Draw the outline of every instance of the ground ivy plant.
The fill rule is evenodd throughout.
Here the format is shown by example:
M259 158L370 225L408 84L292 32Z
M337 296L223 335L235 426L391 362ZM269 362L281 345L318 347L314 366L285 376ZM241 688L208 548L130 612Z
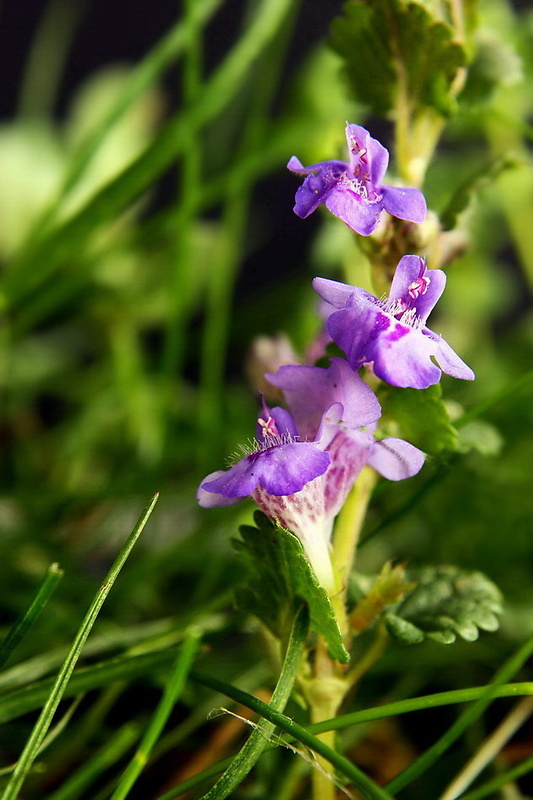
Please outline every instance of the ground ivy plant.
M49 0L29 63L17 119L0 127L0 359L6 404L0 429L6 480L0 498L1 630L0 651L0 800L45 797L49 800L303 799L440 800L523 797L516 782L533 769L530 749L505 745L532 712L533 683L516 677L531 657L530 526L531 316L525 316L533 278L530 236L532 200L533 15L499 0L349 0L330 13L315 53L298 54L299 78L290 63L310 19L329 5L311 0L183 0L179 17L134 69L93 77L56 120L52 102L85 5ZM261 261L259 251L272 235L279 258L293 244L282 225L315 239L289 274ZM495 698L507 698L508 716L484 715ZM258 293L239 283L247 261ZM423 710L427 722L400 722ZM219 35L229 46L218 59ZM64 632L79 629L67 648ZM512 263L515 282L500 267ZM525 75L523 89L506 94Z
M297 156L289 158L288 170L305 178L296 190L294 212L303 220L322 206L353 231L371 263L376 294L349 283L316 276L313 281L320 321L316 338L305 347L306 356L292 363L280 354L275 369L264 374L268 387L262 395L254 433L227 468L207 475L198 488L198 502L205 508L231 505L249 496L256 504L255 527L244 526L234 544L244 577L235 594L239 607L255 614L285 649L299 604L307 606L311 633L297 674L297 685L314 724L335 717L347 695L393 639L414 647L426 639L441 644L476 640L479 630L495 631L502 608L500 591L488 577L447 564L415 569L387 562L378 576L360 576L355 572L358 541L369 501L378 481L406 481L423 470L426 456L439 440L450 456L459 450L458 438L439 387L442 373L471 382L476 375L444 338L426 326L427 320L445 289L447 277L438 254L443 229L434 214L428 225L427 203L420 186L446 120L457 106L466 77L468 20L450 5L451 18L440 18L427 3L395 2L348 2L332 29L332 46L343 58L345 72L354 94L377 114L391 115L395 123L396 178L384 184L390 152L359 123L348 122L345 129L349 161L332 159L304 166ZM323 800L336 796L331 762L320 758L313 774L313 798ZM390 797L382 789L357 786L365 797ZM374 632L363 651L353 643L367 630ZM271 404L268 396L283 397L283 405ZM332 732L321 737L333 747ZM388 434L405 431L406 438ZM425 440L428 450L414 444Z

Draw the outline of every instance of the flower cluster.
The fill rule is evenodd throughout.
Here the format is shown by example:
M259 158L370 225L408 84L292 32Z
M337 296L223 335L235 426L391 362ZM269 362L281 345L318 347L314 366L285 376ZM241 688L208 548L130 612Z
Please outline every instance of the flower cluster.
M265 514L299 537L320 581L329 589L333 589L333 577L329 554L329 544L334 520L363 466L367 463L390 480L402 480L420 471L424 458L422 452L408 443L396 438L374 439L374 433L381 411L379 402L371 389L343 358L332 358L328 368L297 365L281 366L268 380L283 391L288 410L278 407L270 409L264 404L257 425L255 446L229 469L211 474L201 484L198 495L200 505L207 507L230 504L250 495Z
M203 480L198 491L198 502L204 507L230 505L250 495L263 512L300 538L307 556L321 584L331 593L336 590L330 552L333 522L365 464L389 480L398 481L415 475L423 466L424 454L410 443L394 437L377 439L376 430L382 410L375 393L357 372L363 366L373 370L375 376L395 386L423 389L439 381L442 371L457 378L473 380L473 372L441 337L426 327L425 322L444 289L446 277L440 269L428 270L420 256L408 255L400 259L387 300L378 299L363 289L318 277L312 282L326 309L326 333L347 355L330 359L328 367L287 363L264 377L283 396L286 407L269 408L263 398L254 439L228 469L212 473ZM351 162L329 161L304 168L295 156L288 162L289 169L307 175L296 195L295 213L305 218L321 203L362 235L371 234L382 211L415 222L423 222L427 208L422 194L417 189L399 188L380 184L388 164L388 152L360 126L348 124L346 130Z

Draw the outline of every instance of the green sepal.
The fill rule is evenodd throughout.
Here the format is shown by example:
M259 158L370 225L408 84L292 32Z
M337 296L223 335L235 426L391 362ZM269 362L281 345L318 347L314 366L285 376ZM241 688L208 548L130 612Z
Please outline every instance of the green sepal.
M376 115L387 116L396 106L399 92L408 97L413 109L432 108L445 117L455 111L456 103L452 87L458 69L466 63L466 48L454 38L454 30L448 23L432 14L429 8L422 3L411 0L351 0L343 7L344 15L332 21L330 45L344 60L344 71L353 95Z
M498 615L502 612L502 596L496 585L480 572L468 572L452 566L431 566L418 571L409 571L408 577L417 582L416 588L399 604L395 610L384 615L384 622L390 635L405 644L415 644L427 639L446 644L454 642L458 636L467 641L474 641L478 638L479 630L494 631L499 627Z
M450 419L449 413L443 400L441 385L437 384L425 389L387 387L380 395L383 413L380 425L380 432L405 439L429 454L435 455L444 451L455 452L459 449L458 434Z
M236 600L239 607L254 614L279 638L286 639L296 610L304 600L309 609L311 627L324 637L331 657L342 663L348 663L349 655L344 646L340 629L329 598L324 588L320 585L297 537L266 517L263 513L257 511L254 516L255 527L246 525L239 528L241 539L234 539L233 543L241 559L246 582L236 589Z

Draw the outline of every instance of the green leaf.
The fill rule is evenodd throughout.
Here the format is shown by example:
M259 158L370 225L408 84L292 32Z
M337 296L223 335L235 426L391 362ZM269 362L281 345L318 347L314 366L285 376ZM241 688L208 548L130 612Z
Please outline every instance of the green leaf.
M490 101L495 91L501 86L509 86L518 82L523 78L522 63L516 51L495 32L488 29L478 31L476 38L476 52L473 60L469 67L466 83L459 97L459 101L470 105L486 103Z
M308 605L311 626L325 638L331 656L342 663L349 662L349 656L343 644L341 633L329 597L318 581L305 555L300 541L291 533L270 520L258 510L254 516L255 526L240 526L242 540L234 539L234 545L241 558L246 575L246 583L237 589L236 596L238 606L253 613L278 637L285 638L292 622L296 610L303 600Z
M467 209L475 196L479 194L485 187L492 186L494 182L502 173L519 166L520 162L516 156L510 153L506 153L497 157L492 156L455 189L447 205L440 215L441 223L443 230L451 230L456 226L459 215Z
M458 435L450 420L448 411L442 399L442 390L440 384L436 384L426 389L420 389L387 387L379 398L383 408L383 414L379 429L390 435L399 436L414 444L428 454L435 455L444 451L456 452L458 448Z
M344 15L332 21L330 46L345 60L344 70L351 90L357 99L378 115L386 115L394 109L399 92L408 97L414 108L431 107L446 117L455 109L455 102L452 87L458 69L466 63L465 48L454 37L454 31L445 21L434 16L424 3L404 0L350 0L344 7Z
M390 635L407 644L419 643L426 638L445 644L454 642L458 635L468 642L478 639L478 629L494 631L499 627L498 615L502 610L502 598L499 589L482 573L464 571L452 566L431 566L421 570L418 574L414 571L409 573L410 578L417 581L417 587L398 606L394 611L385 615L384 620Z

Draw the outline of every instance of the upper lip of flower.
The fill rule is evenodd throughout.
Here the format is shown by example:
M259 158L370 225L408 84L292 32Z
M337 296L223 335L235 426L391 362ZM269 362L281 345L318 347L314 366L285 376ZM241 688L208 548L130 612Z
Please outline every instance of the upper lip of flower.
M307 177L296 193L295 213L304 219L322 203L333 213L358 233L365 236L371 234L377 224L380 213L384 210L396 217L417 223L425 221L426 205L423 194L416 188L403 188L381 184L389 162L388 151L361 126L347 123L345 131L350 157L349 162L333 160L316 163L306 167L294 155L286 166L292 171Z
M426 388L440 380L441 370L455 377L468 380L474 379L474 373L441 337L426 327L426 319L445 288L446 276L442 270L427 270L424 261L419 256L407 255L400 260L391 287L389 299L379 299L362 289L316 277L312 283L317 293L333 307L326 323L330 336L346 352L351 368L357 369L366 363L372 364L375 374L393 385L416 388Z

